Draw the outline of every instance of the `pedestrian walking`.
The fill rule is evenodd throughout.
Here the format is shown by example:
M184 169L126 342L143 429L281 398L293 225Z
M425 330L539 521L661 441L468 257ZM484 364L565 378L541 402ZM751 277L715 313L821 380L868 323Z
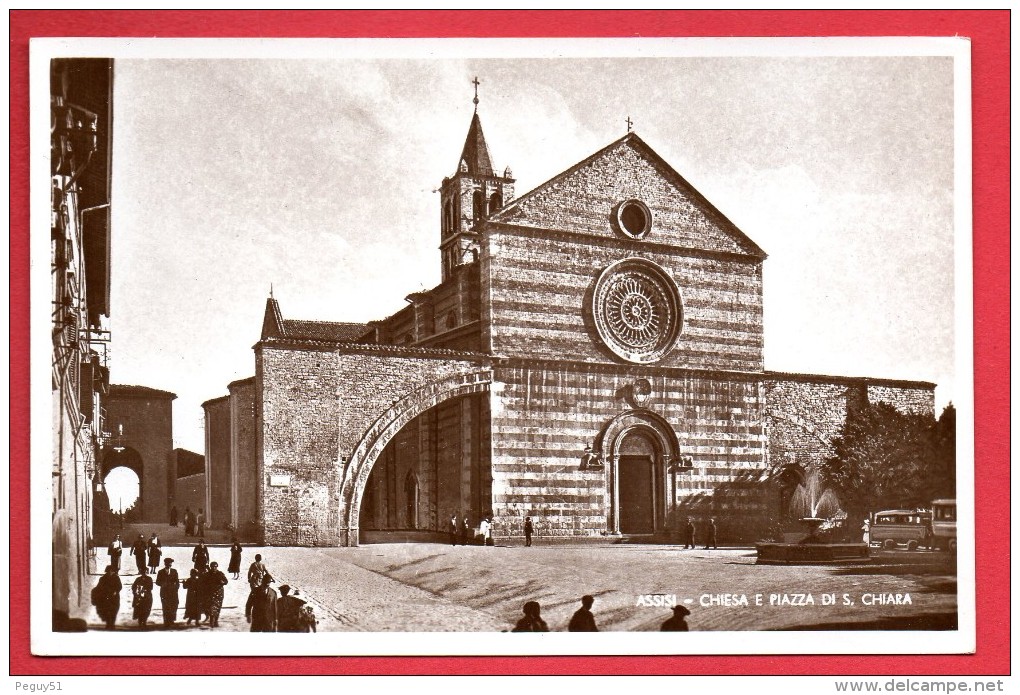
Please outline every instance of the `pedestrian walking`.
M290 585L284 584L279 587L280 596L277 603L278 625L277 632L308 632L302 620L303 610L306 604L304 600L290 593Z
M178 511L176 506L174 505L171 509L170 513L169 524L172 527L176 527L178 524Z
M247 622L251 622L252 609L256 594L262 585L263 579L268 576L272 578L262 560L261 554L256 554L254 562L250 565L247 578L250 588L250 592L246 603L245 614Z
M97 613L106 625L106 629L113 630L120 605L120 593L123 587L116 568L111 564L106 567L104 573L99 579L91 594L91 600L96 609Z
M526 516L524 522L525 546L529 548L532 544L532 537L534 528L532 520L530 516Z
M218 627L218 619L221 611L224 598L224 587L228 582L227 578L223 572L218 569L218 563L214 561L210 563L209 570L204 577L205 593L208 606L208 615L210 627L214 628Z
M108 554L110 559L110 563L119 574L121 563L121 558L123 550L123 544L120 535L116 535L114 540L110 544L108 548Z
M299 617L300 628L298 632L317 632L317 625L318 621L314 612L314 608L309 602L305 602L301 609ZM300 591L295 586L292 590L293 596L303 601L304 599L300 597Z
M241 568L243 548L236 538L234 538L230 550L230 558L228 566L228 572L232 573L232 578L239 581L239 575Z
M594 602L594 597L590 595L586 595L581 598L582 607L577 610L573 615L568 626L568 631L573 632L598 632L595 620L591 609Z
M190 537L194 535L194 516L191 511L190 507L186 507L184 515L184 519L185 535Z
M201 619L201 613L199 604L200 586L200 572L195 568L191 569L189 578L183 581L183 585L186 591L184 617L186 625L190 626L193 620L195 625L198 625Z
M718 549L717 540L717 527L715 518L710 518L706 534L707 532L704 549L709 549L710 545L714 549Z
M512 632L548 632L548 627L544 620L540 617L540 604L536 601L529 601L524 604L523 609L524 616L516 624Z
M483 518L480 523L479 532L482 538L482 542L484 546L492 545L491 522L488 518Z
M686 616L690 615L690 610L681 605L673 606L673 616L664 622L661 626L660 631L689 631L689 628L685 620Z
M161 546L158 538L154 533L148 544L147 549L149 574L155 575L158 571L162 554Z
M463 521L461 531L461 545L469 545L470 533L471 529L468 515L464 514Z
M209 586L207 583L207 577L209 570L208 566L195 567L198 573L197 582L197 600L198 610L200 617L199 623L208 621L210 614L210 606L211 596L209 592Z
M688 517L684 532L685 544L683 549L695 549L695 528L692 518Z
M861 528L862 534L862 542L866 545L870 546L870 521L866 518L863 523Z
M204 538L204 531L206 523L206 519L203 508L200 508L196 518L196 531L199 538Z
M456 513L451 516L451 545L456 546L460 531L457 514Z
M178 573L172 566L174 558L164 558L164 568L159 571L155 582L160 588L160 596L163 613L164 626L170 627L175 623L179 604L179 593L180 583Z
M277 632L278 608L277 603L278 597L277 592L269 586L273 579L267 572L263 577L261 585L254 593L251 612L251 632Z
M143 534L139 534L137 538L132 545L130 553L135 557L136 565L139 575L147 574L147 548L148 546Z
M263 577L268 574L268 570L262 560L262 554L256 554L254 562L249 567L247 578L249 584L252 590L261 586Z
M153 578L147 573L138 576L132 586L132 592L133 598L132 602L133 612L133 617L137 620L140 627L146 628L148 619L153 605Z
M192 558L195 568L202 572L208 566L209 560L209 553L208 549L205 545L203 540L200 539L198 543L194 548Z

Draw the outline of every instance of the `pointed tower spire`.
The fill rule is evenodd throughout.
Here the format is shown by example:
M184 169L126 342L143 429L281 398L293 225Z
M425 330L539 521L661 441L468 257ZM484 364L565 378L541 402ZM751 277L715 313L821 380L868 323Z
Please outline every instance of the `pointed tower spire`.
M480 82L476 76L471 82L474 86L474 111L455 173L444 180L441 189L441 255L444 281L451 277L457 267L472 263L478 257L481 226L485 219L513 199L514 182L509 166L502 176L493 169L491 156L483 132L478 111L478 87Z
M479 116L476 110L472 118L461 156L461 161L467 163L467 172L472 175L479 176L493 176L491 158L483 132Z

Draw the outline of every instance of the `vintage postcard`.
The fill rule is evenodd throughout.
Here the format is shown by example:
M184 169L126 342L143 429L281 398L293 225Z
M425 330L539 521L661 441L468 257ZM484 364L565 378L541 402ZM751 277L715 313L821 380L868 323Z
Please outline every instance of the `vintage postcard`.
M38 655L871 654L970 653L975 646L970 100L970 46L965 39L256 40L38 39L31 43L33 421L32 444L32 651Z

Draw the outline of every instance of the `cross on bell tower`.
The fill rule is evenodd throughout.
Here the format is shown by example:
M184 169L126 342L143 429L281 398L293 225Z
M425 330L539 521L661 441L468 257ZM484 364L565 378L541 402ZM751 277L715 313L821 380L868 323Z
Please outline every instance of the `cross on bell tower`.
M506 167L501 176L493 167L489 150L483 133L478 110L479 99L478 94L479 80L476 75L471 82L474 88L474 111L456 171L452 176L444 179L441 188L441 233L442 277L444 281L460 266L473 262L478 254L479 225L490 215L514 198L514 181L510 168Z

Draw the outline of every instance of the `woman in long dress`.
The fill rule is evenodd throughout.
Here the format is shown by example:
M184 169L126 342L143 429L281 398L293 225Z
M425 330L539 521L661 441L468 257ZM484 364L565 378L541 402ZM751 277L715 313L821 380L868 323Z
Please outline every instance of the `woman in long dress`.
M154 544L151 539L147 549L148 558L149 573L155 575L159 569L162 552L158 539Z
M105 569L104 575L99 579L93 593L93 602L99 616L104 622L107 630L113 630L120 605L120 593L123 586L114 565L108 565Z
M184 617L187 625L191 626L192 620L197 625L201 617L199 602L199 590L200 575L197 569L192 569L190 573L190 577L183 582L186 591L185 610Z
M242 562L242 553L243 549L240 543L235 538L230 549L230 558L228 568L228 572L232 573L233 579L238 580Z
M204 575L205 589L205 593L208 603L208 612L210 627L214 628L218 627L218 619L221 611L224 598L224 587L228 581L224 573L219 570L217 562L212 562L209 571Z
M134 582L132 586L133 602L133 616L138 622L140 627L145 628L153 605L153 578L149 575L139 575Z

